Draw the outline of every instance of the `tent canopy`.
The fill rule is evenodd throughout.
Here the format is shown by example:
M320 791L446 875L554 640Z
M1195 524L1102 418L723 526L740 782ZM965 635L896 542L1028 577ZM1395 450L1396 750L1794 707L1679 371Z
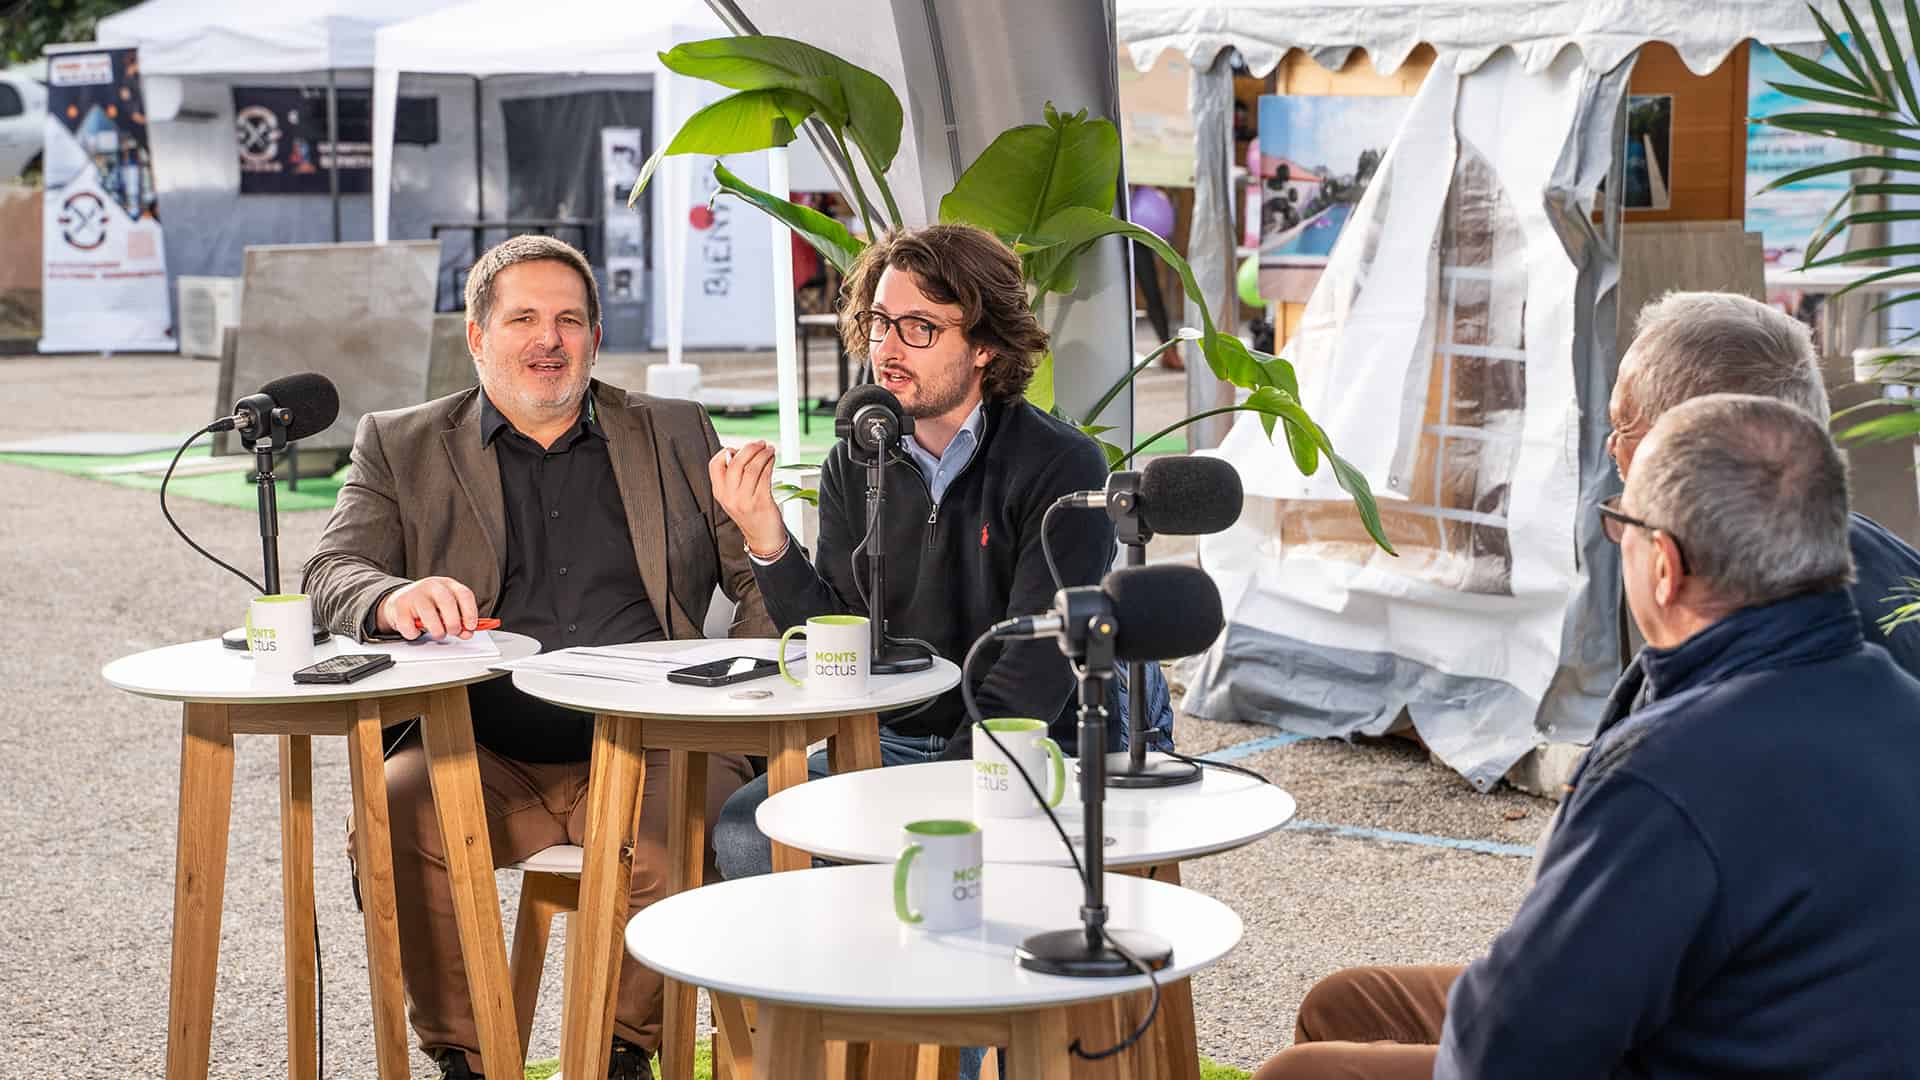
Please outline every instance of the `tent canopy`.
M253 74L289 73L373 67L375 32L379 27L445 7L452 0L304 0L299 4L264 3L259 0L150 0L97 23L96 38L101 45L138 48L145 75Z
M642 5L625 0L543 0L537 6L538 18L530 19L526 0L472 0L449 7L443 2L424 5L438 9L379 32L371 66L396 72L462 74L478 76L540 72L643 74L662 71L657 53L699 36L722 37L728 33L702 0L668 0Z
M1818 42L1821 36L1804 0L1738 0L1728 3L1702 4L1663 0L1403 0L1390 4L1364 0L1117 0L1117 35L1137 69L1150 69L1163 51L1173 49L1203 68L1224 48L1235 48L1256 75L1269 74L1290 49L1302 49L1338 69L1353 48L1365 49L1380 74L1392 73L1423 42L1456 59L1457 70L1470 73L1503 47L1513 49L1529 73L1542 73L1565 48L1577 48L1589 70L1610 71L1644 45L1655 40L1673 46L1691 71L1703 75L1716 69L1734 47L1748 38L1776 46ZM1821 13L1842 28L1838 0L1818 0ZM1888 5L1903 41L1906 35L1895 14L1899 5Z

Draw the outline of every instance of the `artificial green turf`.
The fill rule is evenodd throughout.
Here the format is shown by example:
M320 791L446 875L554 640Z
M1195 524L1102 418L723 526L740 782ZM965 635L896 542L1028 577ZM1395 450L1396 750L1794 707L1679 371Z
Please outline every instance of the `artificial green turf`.
M128 487L157 492L161 483L159 475L142 473L100 474L101 469L136 463L164 467L173 455L168 451L132 455L0 454L0 462L88 477ZM200 475L176 475L168 486L169 501L190 500L241 509L256 507L256 488L244 470ZM283 478L276 483L276 502L282 514L331 509L346 475L345 467L331 476L301 479L297 492ZM714 416L716 431L727 439L778 439L778 415L768 413L743 416ZM819 464L834 443L832 417L815 416L811 433L802 437L799 463ZM1148 455L1186 452L1184 435L1177 433L1154 442ZM183 464L205 461L211 452L204 446L195 446L180 458Z

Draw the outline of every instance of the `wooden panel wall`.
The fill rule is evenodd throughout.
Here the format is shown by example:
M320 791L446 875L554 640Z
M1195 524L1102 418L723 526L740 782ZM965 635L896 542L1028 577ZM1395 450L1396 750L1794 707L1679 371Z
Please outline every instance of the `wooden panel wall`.
M1670 210L1628 211L1629 222L1666 221L1737 220L1744 218L1748 92L1748 47L1742 43L1717 70L1704 77L1692 74L1669 45L1653 42L1641 49L1630 83L1630 95L1669 94L1673 97Z

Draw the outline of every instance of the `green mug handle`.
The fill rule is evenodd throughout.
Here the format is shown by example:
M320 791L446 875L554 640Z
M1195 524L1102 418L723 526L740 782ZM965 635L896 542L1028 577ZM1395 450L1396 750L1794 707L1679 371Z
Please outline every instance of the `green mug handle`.
M910 909L906 894L913 860L925 850L921 844L908 844L901 852L896 861L893 882L893 899L896 916L902 923L919 924L924 920L923 914Z
M1063 752L1057 742L1049 737L1041 736L1036 739L1036 744L1042 746L1049 756L1052 767L1052 793L1046 805L1050 808L1057 808L1061 803L1066 793L1067 786Z
M779 670L783 677L796 686L804 686L803 682L790 673L786 661L787 643L795 634L803 634L807 631L804 624L789 628L781 637L778 652L778 658Z

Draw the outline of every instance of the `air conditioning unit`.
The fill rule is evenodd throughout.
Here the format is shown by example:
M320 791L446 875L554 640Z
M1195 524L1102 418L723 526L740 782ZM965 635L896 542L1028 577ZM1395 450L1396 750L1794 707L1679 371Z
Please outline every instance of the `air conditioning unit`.
M218 359L222 354L225 333L239 323L242 290L241 279L237 277L181 276L178 280L178 305L180 325L180 350L183 355Z

